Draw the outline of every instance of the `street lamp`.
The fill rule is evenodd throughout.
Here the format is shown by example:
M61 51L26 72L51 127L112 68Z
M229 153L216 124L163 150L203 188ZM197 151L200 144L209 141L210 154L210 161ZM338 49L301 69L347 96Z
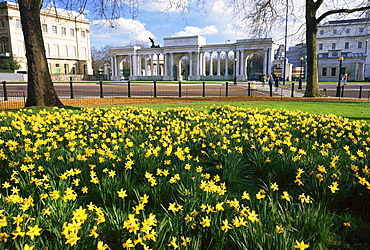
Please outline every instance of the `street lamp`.
M302 89L302 70L303 66L302 66L304 58L302 57L300 57L300 71L299 82L298 89Z
M236 71L237 69L237 63L238 59L236 57L234 60L234 85L238 84L237 83Z
M336 95L336 97L340 97L341 87L340 85L341 81L341 74L342 62L344 59L344 57L339 57L339 76L337 88Z

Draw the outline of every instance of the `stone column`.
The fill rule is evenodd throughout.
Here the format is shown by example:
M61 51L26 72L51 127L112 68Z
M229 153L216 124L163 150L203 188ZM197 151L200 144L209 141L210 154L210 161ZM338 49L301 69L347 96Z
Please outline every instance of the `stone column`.
M200 53L198 52L196 52L195 56L196 54L196 76L200 76Z
M201 75L206 76L206 59L204 51L202 54L202 68L203 74Z
M154 62L153 58L153 54L151 54L150 57L150 76L151 76L155 75L153 74L154 72L154 64L153 60Z
M213 63L212 56L213 52L211 51L212 52L208 52L210 53L210 57L209 70L209 75L212 76L213 76Z
M217 75L220 76L221 75L220 60L220 53L218 50L217 55Z
M263 69L263 74L266 74L264 75L268 74L267 69L268 60L267 62L268 56L268 49L264 49L264 54Z
M229 59L228 61L228 55L229 51L225 51L225 61L226 59L225 64L225 74L227 77L228 73L228 63Z
M235 62L234 67L234 75L237 76L239 75L239 57L238 52L240 51L236 50L234 56L234 64Z
M239 57L240 65L240 71L239 75L243 76L246 75L245 70L246 72L245 67L244 52L244 50L241 50L240 53L240 59Z
M272 54L270 49L267 49L267 74L271 75L272 74L271 69L272 71L272 62L271 57L272 59Z
M130 76L133 76L134 75L133 66L133 55L131 55L129 56L130 60Z
M168 54L166 52L164 55L164 76L168 76L167 61Z
M138 61L138 65L137 63L138 67L138 76L142 76L142 62L141 64L142 55L137 55Z
M160 73L160 54L157 54L157 76L158 76L162 75Z
M115 74L115 70L114 72L115 67L114 56L112 56L111 59L111 74L114 78Z
M191 52L189 52L189 76L192 76L193 74L192 70L193 72L192 66L193 68L193 61L192 63L193 57L193 53Z
M145 54L144 57L144 65L145 69L144 72L145 76L148 76L148 65L147 58L147 54Z
M174 74L173 70L174 58L173 53L171 53L170 56L171 57L170 60L170 70L171 74L170 74L173 78Z
M118 80L121 80L121 63L120 58L117 58L116 56L116 61L119 61L116 63L117 67L117 72Z

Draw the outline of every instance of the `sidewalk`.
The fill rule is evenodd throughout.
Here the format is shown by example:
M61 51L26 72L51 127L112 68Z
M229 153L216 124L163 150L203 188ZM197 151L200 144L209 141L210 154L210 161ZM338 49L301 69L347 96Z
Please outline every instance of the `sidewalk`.
M283 85L281 83L278 91L276 91L276 88L273 84L272 91L273 95L277 95L287 97L291 97L292 95L291 84L289 84ZM264 87L261 82L251 81L252 87L252 89L259 91L269 92L270 90L270 88L268 84L266 82ZM304 95L304 93L296 91L293 92L295 98L296 97L303 97ZM293 90L297 90L298 84L295 84L294 88L296 88Z

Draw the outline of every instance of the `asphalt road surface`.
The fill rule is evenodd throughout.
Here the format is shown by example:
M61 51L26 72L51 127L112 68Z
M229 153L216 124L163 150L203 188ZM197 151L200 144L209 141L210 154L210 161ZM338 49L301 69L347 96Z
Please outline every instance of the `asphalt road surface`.
M239 82L236 86L232 82L227 84L225 82L219 83L193 84L181 83L181 89L178 83L168 84L161 83L153 84L145 84L131 83L129 87L127 82L122 82L122 84L103 82L102 88L99 83L73 83L73 98L84 98L99 97L103 94L103 97L175 97L200 97L204 96L209 97L234 96L270 96L270 89L267 84L263 87L260 82L253 82L249 84L246 82ZM354 83L349 83L345 86L341 86L340 96L347 98L359 98L368 99L370 96L370 83L358 82ZM322 96L334 97L337 96L337 83L324 83L319 85ZM55 88L60 98L65 99L71 98L71 87L69 83L56 83ZM275 91L274 85L271 92L273 96L292 96L292 83L286 83L285 85L281 84L279 91ZM22 92L26 95L27 89L27 84L6 84L8 94ZM303 82L302 90L298 90L298 82L294 83L294 90L293 95L296 97L303 96L305 89L305 85ZM101 87L104 92L101 93ZM0 92L4 92L1 88Z

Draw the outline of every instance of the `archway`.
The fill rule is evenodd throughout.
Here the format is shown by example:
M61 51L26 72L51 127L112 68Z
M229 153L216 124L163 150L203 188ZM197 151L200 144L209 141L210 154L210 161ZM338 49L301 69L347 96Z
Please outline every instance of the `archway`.
M185 81L188 80L189 73L190 61L188 56L187 55L183 55L179 60L178 64L177 77L178 75L177 80Z
M260 76L261 73L265 73L263 71L263 57L261 54L257 53L253 53L247 57L247 62L246 66L247 70L247 79L250 80L259 80Z

